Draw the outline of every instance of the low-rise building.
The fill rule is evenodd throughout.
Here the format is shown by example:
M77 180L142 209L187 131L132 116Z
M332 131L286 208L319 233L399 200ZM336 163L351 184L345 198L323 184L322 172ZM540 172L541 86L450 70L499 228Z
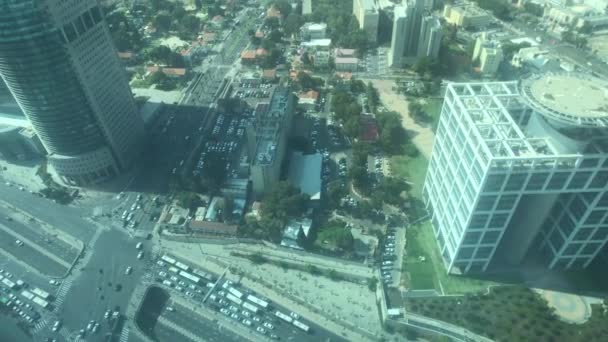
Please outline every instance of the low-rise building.
M153 74L157 72L161 72L167 76L169 77L176 78L184 77L187 73L187 69L183 68L173 68L157 66L150 66L146 69L149 75Z
M490 76L496 73L503 59L503 53L499 42L493 39L491 35L484 32L477 38L473 53L472 60L479 63L479 72L484 75Z
M308 218L302 218L300 219L293 219L288 222L283 232L281 244L283 246L296 249L301 249L304 242L309 238L312 227L312 221Z
M370 143L376 142L379 138L379 130L377 121L374 115L368 114L361 114L361 130L360 141Z
M334 50L334 61L335 67L337 71L343 71L352 72L357 71L359 60L356 56L356 50L352 49L346 49L338 48Z
M320 153L310 154L304 154L301 152L294 152L291 157L288 174L288 179L295 187L299 188L301 192L310 196L312 206L318 205L321 199L322 187L322 166L323 158Z
M549 51L535 45L534 47L522 48L512 57L511 63L513 66L520 69L522 73L538 73L555 72L560 70L560 61L549 53Z
M464 28L473 28L477 29L485 27L492 23L493 19L492 15L486 11L481 9L472 3L467 2L467 3L452 5L445 4L443 12L443 16L447 23Z
M313 56L313 64L315 68L319 68L321 69L326 68L329 66L330 56L330 52L326 50L319 50L315 52Z
M306 92L302 92L298 93L298 108L300 108L306 111L310 110L314 110L318 101L319 96L319 92L312 90L310 90Z
M238 228L236 225L220 222L200 221L194 220L189 222L188 226L191 232L196 235L201 235L206 237L225 238L231 238L236 237Z
M301 40L307 41L314 39L322 39L326 38L327 24L323 23L305 23L300 30Z
M301 43L301 47L308 50L324 50L329 51L329 50L331 46L331 39L327 38L325 39L313 39L309 41L303 42Z

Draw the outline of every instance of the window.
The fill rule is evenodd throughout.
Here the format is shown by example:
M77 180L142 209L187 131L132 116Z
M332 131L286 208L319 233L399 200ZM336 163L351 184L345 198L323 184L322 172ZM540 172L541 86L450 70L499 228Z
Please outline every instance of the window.
M568 189L580 189L584 188L592 174L592 172L577 172L573 177L568 185Z
M582 249L580 254L587 255L592 255L597 252L601 245L601 243L588 243Z
M473 244L477 244L481 235L481 232L470 232L466 233L464 238L462 242L464 244L470 245Z
M76 27L77 30L79 35L81 35L85 33L86 31L86 29L80 17L79 17L73 22Z
M496 201L497 197L496 195L481 195L479 199L477 206L476 211L489 211L493 208Z
M502 188L506 175L502 174L492 174L487 177L486 184L485 183L484 191L493 192L500 191Z
M595 210L591 212L585 221L585 225L591 225L599 223L602 219L606 211L604 210Z
M493 249L493 247L479 247L476 253L475 258L478 259L484 259L489 258L490 255Z
M576 255L576 254L582 245L583 244L576 243L572 243L574 244L569 244L565 249L563 253L563 255L567 255L569 256Z
M560 249L562 246L564 242L564 240L561 235L558 231L554 231L549 240L551 244L556 251Z
M493 215L488 226L488 228L500 228L504 227L507 221L508 215L507 213L498 213L494 215Z
M600 200L598 202L598 206L604 207L608 207L608 192L605 192L602 196Z
M584 241L588 239L588 238L592 233L594 229L595 228L580 228L573 238L573 240L578 241Z
M595 188L601 188L605 187L608 183L608 171L598 171L597 173L590 184L590 187Z
M532 174L526 188L528 190L539 190L543 189L545 183L550 174L545 172L541 173L536 173Z
M569 216L570 215L562 215L559 226L564 235L565 236L569 236L572 232L575 226L575 224Z
M585 204L582 199L578 196L575 196L569 206L569 210L578 221L584 214L587 209L587 208Z
M489 215L487 214L474 214L472 218L469 227L472 228L478 228L476 229L484 228L489 217Z
M85 25L88 30L94 26L93 18L92 20L90 13L89 15L89 12L84 12L82 16Z
M596 167L598 164L599 163L599 159L595 158L587 158L582 161L580 165L581 168L589 168Z
M101 22L103 18L102 17L99 7L95 6L96 7L91 8L90 12L92 16L95 23L97 23Z
M69 42L70 42L74 41L77 37L77 34L72 24L71 23L69 24L64 25L63 30L66 37Z
M497 241L500 234L500 231L486 231L481 242L483 244L495 244Z
M515 174L511 174L507 183L504 190L507 191L517 191L521 190L524 185L525 182L528 175L527 173L513 173Z
M568 172L555 172L553 176L549 182L547 186L547 189L552 190L558 190L563 188L565 184L566 181L570 175L570 173Z
M608 238L608 228L604 227L600 228L598 228L598 229L593 235L592 240L602 240L602 241L606 239L607 236Z
M457 255L457 259L470 259L473 255L474 249L476 248L472 247L462 247L464 248L460 248Z
M518 198L518 196L516 195L502 195L500 199L496 208L496 210L512 210L515 205Z

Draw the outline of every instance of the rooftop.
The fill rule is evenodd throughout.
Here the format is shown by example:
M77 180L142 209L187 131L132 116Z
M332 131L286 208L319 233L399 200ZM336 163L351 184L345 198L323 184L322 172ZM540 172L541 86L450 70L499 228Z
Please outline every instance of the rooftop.
M314 154L305 155L300 152L296 152L292 154L291 161L289 165L288 179L304 193L310 196L311 200L319 200L321 197L321 185L322 155L318 153Z
M530 79L523 82L523 93L533 107L542 113L560 121L564 120L571 124L586 126L605 126L608 122L608 82L594 77L562 73L564 74L548 74Z

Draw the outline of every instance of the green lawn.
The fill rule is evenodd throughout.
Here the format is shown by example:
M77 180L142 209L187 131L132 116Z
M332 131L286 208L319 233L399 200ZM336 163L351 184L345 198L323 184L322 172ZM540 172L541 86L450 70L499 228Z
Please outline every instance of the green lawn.
M443 99L439 98L425 98L426 103L423 106L424 111L432 118L431 126L432 124L433 131L437 131L436 130L441 113L443 103Z
M412 298L406 299L406 309L419 314L452 323L466 328L474 332L498 341L567 341L571 342L596 341L605 341L608 334L608 315L602 313L601 305L592 305L592 317L586 323L577 325L569 324L559 320L541 297L533 291L523 287L510 286L506 287L493 288L489 295L472 295L461 297Z
M408 255L404 260L404 268L410 275L410 282L409 287L413 289L430 289L434 288L439 291L443 290L447 294L451 294L466 293L484 291L487 287L494 283L469 278L462 276L448 275L445 268L437 246L430 221L425 221L408 228L407 233L407 241L406 250ZM425 261L421 262L419 259L420 255L424 257Z
M403 178L412 183L412 189L411 194L417 198L421 198L422 190L426 173L428 162L426 158L422 154L418 154L418 156L414 158L407 156L392 156L390 162L392 174L396 177Z

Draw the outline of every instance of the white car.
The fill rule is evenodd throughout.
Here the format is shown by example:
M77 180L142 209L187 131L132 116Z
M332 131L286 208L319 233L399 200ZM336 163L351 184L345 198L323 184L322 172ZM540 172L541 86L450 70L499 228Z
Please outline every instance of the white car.
M265 322L264 321L263 326L269 329L270 330L274 329L274 327L271 323L267 322Z
M59 281L52 279L50 281L49 279L49 284L56 286L57 286L61 283Z
M266 330L265 329L261 327L257 327L256 330L258 332L262 334L265 334L266 332Z
M137 259L142 259L144 255L144 252L142 251L140 251L137 256Z
M243 324L247 326L251 326L252 324L252 322L251 321L247 319L243 319L242 322Z
M127 275L131 274L132 270L132 267L130 266L128 266L125 271L125 275Z
M295 312L291 312L290 315L291 317L295 319L299 319L299 315L296 313Z

